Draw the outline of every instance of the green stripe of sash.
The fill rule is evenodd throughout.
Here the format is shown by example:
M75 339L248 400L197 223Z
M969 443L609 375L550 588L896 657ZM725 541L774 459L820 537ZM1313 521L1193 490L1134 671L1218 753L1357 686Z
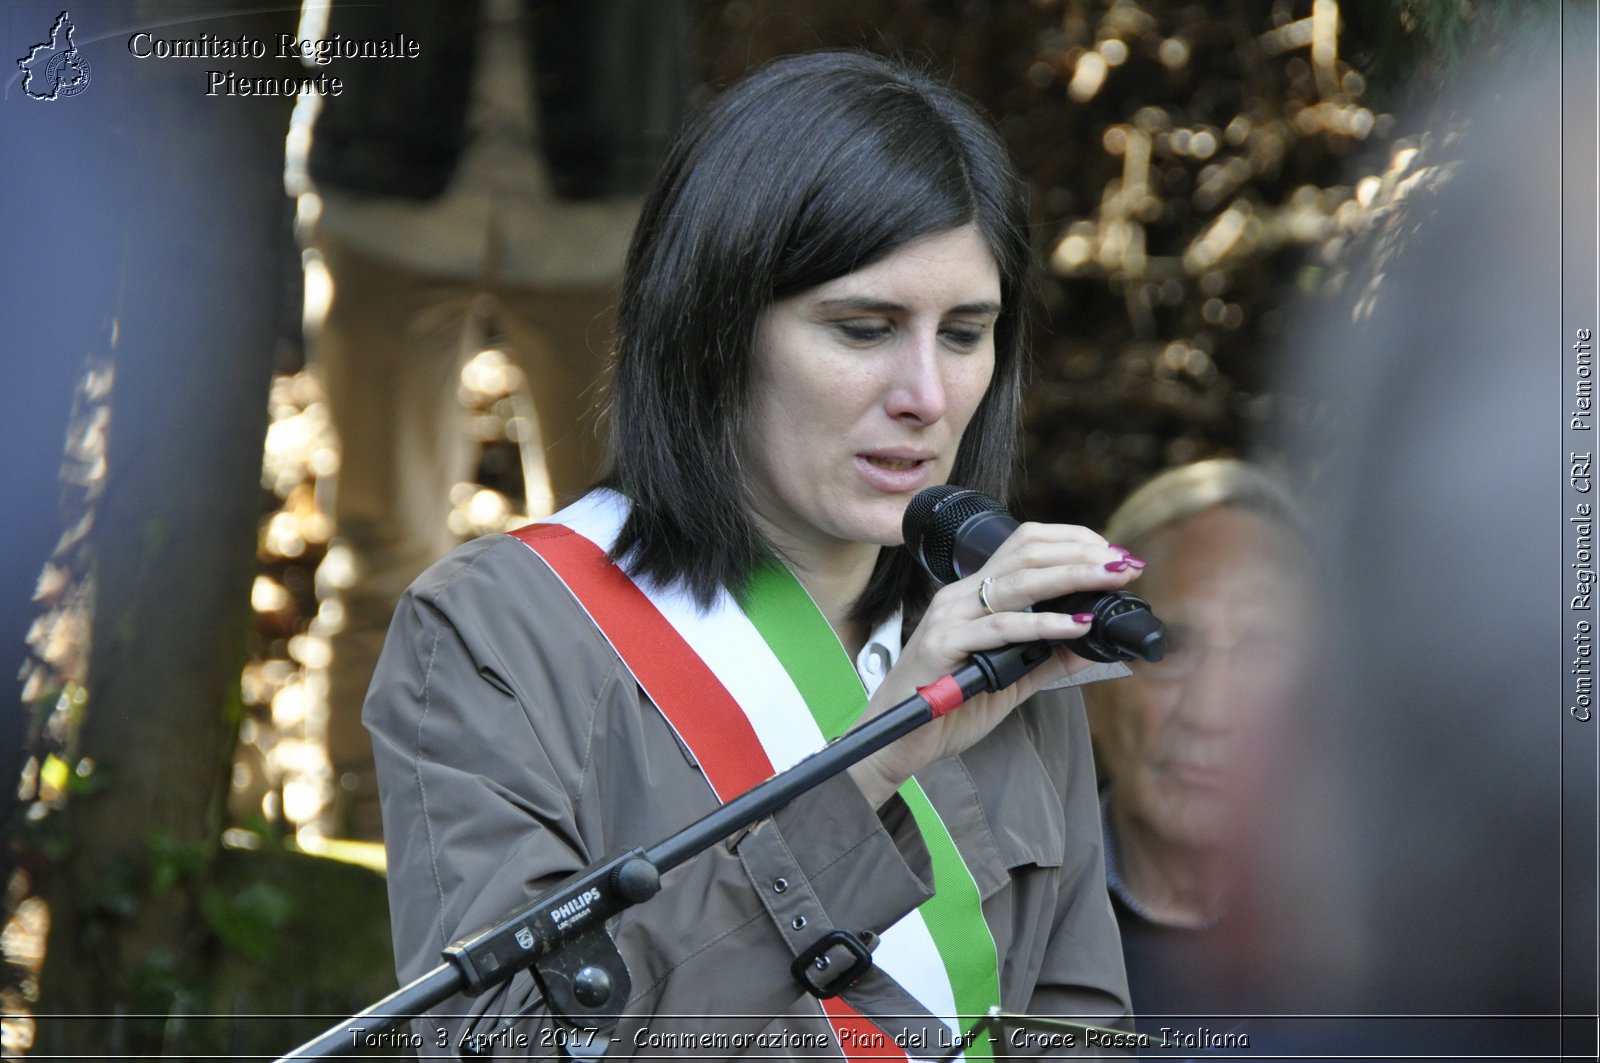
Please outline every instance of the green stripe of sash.
M786 670L827 741L838 737L856 722L868 699L855 668L827 621L798 580L782 564L770 564L756 571L739 600L743 611ZM914 777L899 788L929 849L937 893L918 908L944 964L962 1020L970 1021L1000 1001L997 950L982 913L980 891L942 819ZM995 1054L992 1042L968 1056Z
M919 907L950 978L952 990L960 1015L957 1023L964 1029L1000 1000L996 946L982 916L980 891L943 821L914 777L897 791L907 803L929 850L938 893ZM969 1051L968 1058L994 1058L997 1053L990 1034L983 1035L988 1045L974 1045L975 1052Z
M831 742L855 722L867 702L864 688L845 650L805 589L787 568L776 562L756 570L738 603L797 687L824 737Z

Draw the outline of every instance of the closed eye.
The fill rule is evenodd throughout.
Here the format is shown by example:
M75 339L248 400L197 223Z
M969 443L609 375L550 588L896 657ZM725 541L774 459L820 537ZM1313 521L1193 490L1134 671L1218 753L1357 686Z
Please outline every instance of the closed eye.
M970 350L978 346L982 340L986 331L985 326L975 325L950 325L941 330L941 335L948 346L958 350Z
M834 326L847 341L860 344L868 344L882 340L890 336L891 330L889 325L880 321L850 320L835 323Z

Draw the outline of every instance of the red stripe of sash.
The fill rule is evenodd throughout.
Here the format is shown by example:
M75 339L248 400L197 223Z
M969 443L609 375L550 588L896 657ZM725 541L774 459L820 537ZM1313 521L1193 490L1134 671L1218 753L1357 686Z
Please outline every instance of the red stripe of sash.
M772 775L772 766L744 713L706 665L627 575L614 565L599 546L564 526L535 524L511 533L545 559L579 600L650 697L694 753L719 800L724 803Z

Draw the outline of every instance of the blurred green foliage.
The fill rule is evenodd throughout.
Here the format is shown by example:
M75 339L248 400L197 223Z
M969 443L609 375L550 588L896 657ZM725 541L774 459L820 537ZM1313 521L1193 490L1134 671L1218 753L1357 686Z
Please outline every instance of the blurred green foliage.
M201 908L204 919L225 945L252 959L265 962L271 959L278 936L296 912L295 898L282 888L266 882L252 882L233 892L213 887L203 894Z

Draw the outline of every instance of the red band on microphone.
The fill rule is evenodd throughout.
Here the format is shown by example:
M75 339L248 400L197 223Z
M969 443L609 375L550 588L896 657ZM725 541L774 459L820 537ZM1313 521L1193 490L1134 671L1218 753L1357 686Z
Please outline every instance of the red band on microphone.
M937 719L960 706L966 699L959 685L952 676L946 675L930 685L917 688L917 692L930 705L933 718Z

